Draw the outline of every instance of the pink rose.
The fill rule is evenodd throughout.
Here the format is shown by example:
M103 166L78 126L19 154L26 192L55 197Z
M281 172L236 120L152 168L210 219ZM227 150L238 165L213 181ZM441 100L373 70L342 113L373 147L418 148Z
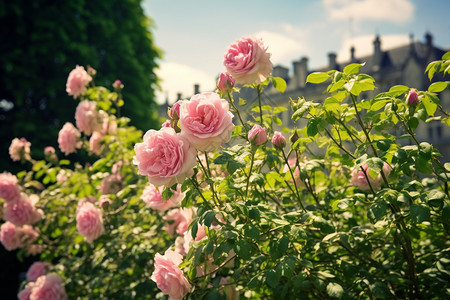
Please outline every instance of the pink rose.
M164 219L166 222L164 228L169 234L169 235L173 235L176 227L176 234L183 235L187 231L189 226L192 221L192 210L184 208L176 208L168 211L164 217ZM174 221L170 224L169 221Z
M44 148L44 155L50 155L55 153L55 148L51 146L48 146Z
M166 186L171 186L176 183L183 183L184 179L193 175L193 168L196 164L196 150L190 145L188 140L175 132L173 128L169 128L163 127L159 131L151 130L147 131L143 138L143 143L137 143L134 148L136 155L133 162L138 165L138 174L148 176L149 182L157 186L165 185Z
M185 194L181 192L181 184L177 184L177 189L171 191L175 194L167 200L163 200L161 194L155 186L150 184L144 190L141 198L146 204L146 206L152 209L161 211L165 211L171 208L180 204Z
M51 265L50 263L45 262L41 262L37 261L39 262L35 262L31 265L26 274L26 280L29 281L36 281L38 277L45 275L48 271L48 270Z
M286 145L286 141L284 136L283 136L281 132L277 131L275 131L272 139L272 143L275 147L280 149L284 149L285 145Z
M355 186L359 187L363 191L369 191L370 187L365 176L363 171L359 168L352 171L351 183ZM384 181L380 172L374 180L369 174L369 167L366 165L361 166L364 170L374 191L380 190L382 184ZM392 169L388 164L384 162L382 170L385 176L388 177Z
M68 174L66 170L63 169L59 171L56 177L57 182L60 183L61 183L67 180L68 178Z
M288 160L289 168L286 164L284 167L283 172L289 172L290 175L289 167L290 168L295 167L294 172L293 170L294 178L295 179L290 179L290 183L291 182L295 181L295 183L297 186L298 187L304 187L304 183L301 179L300 176L300 172L298 167L296 167L296 161L297 159L295 157Z
M170 108L169 113L169 117L173 120L178 120L180 115L180 108L182 101L183 100L180 100L173 104L174 105Z
M67 297L62 278L59 275L52 273L45 275L39 277L34 284L30 285L31 292L29 295L29 300L63 300L67 299Z
M75 153L77 148L81 148L82 143L80 140L81 133L74 127L72 123L66 122L62 129L59 131L58 140L59 147L64 154L67 155L71 153Z
M179 267L182 261L182 256L179 254L169 249L167 249L164 255L160 255L158 252L155 256L155 269L151 277L161 291L172 299L181 299L191 290L191 286L189 282Z
M122 167L123 163L122 161L116 161L118 162L114 163L111 169L112 174L119 174L120 172L120 168Z
M20 228L16 227L17 226L12 223L8 221L4 223L3 223L0 228L0 240L4 247L9 251L10 251L14 250L23 246L22 242L21 241L21 233Z
M18 226L21 226L27 224L34 224L42 218L42 213L34 208L35 200L34 202L35 197L29 197L22 192L20 198L15 201L4 203L4 219Z
M112 202L110 198L106 195L101 195L99 199L99 206L103 208L104 208L112 204Z
M227 49L224 55L224 65L229 73L230 73L238 84L251 84L255 82L258 84L264 81L270 74L272 72L273 66L270 60L271 54L267 52L267 47L265 47L263 41L252 36L244 36L233 42Z
M87 135L91 135L95 131L101 131L103 124L103 120L102 116L96 109L96 102L90 101L85 100L80 102L76 109L75 116L76 121L76 125L80 131Z
M115 116L109 116L103 111L99 111L100 117L103 121L102 129L101 133L104 134L110 134L110 135L118 133L117 132L117 124Z
M235 81L233 77L227 72L222 72L219 76L219 77L217 81L217 88L221 91L231 91L235 85Z
M122 188L122 184L123 184L121 176L116 174L113 174L106 177L102 180L101 185L100 192L103 194L115 194L121 190Z
M23 159L26 160L31 160L30 151L31 143L26 140L26 139L22 137L21 139L15 138L13 139L9 148L9 152L10 156L13 161L19 161Z
M420 102L418 94L414 89L411 89L408 94L406 101L409 106L413 107L417 107Z
M180 108L180 123L181 133L198 151L210 151L216 149L230 140L234 126L232 122L233 115L229 110L229 104L225 99L221 99L218 94L209 92L195 95L188 101L183 101Z
M76 218L77 224L77 229L79 233L83 235L88 243L92 243L96 239L104 233L104 228L103 224L102 213L100 209L90 202L80 201L77 208Z
M171 121L170 120L166 120L163 124L162 122L161 128L165 127L169 127L170 129L171 125Z
M267 142L267 137L266 130L262 127L259 125L254 125L252 129L249 131L248 135L248 139L252 144L257 145L261 145Z
M112 85L114 89L123 89L124 87L123 83L119 80L117 78L117 81L116 79Z
M22 291L19 292L17 296L19 300L30 300L30 294L31 296L32 287L36 284L33 282L29 282Z
M20 189L18 185L18 180L16 176L8 172L2 172L4 173L0 173L0 198L2 198L7 202L11 202L16 200L20 198Z
M101 145L102 135L100 132L96 131L95 130L89 140L89 145L90 149L94 154L99 155L101 154Z
M88 89L86 88L90 81L92 81L92 77L86 72L83 66L79 66L77 65L75 69L72 70L69 74L66 85L66 92L70 95L71 95L75 98L79 97L82 94Z

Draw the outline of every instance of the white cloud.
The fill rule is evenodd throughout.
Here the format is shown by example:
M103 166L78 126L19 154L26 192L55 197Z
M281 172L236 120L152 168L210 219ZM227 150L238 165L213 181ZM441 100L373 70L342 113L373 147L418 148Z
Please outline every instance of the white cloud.
M348 62L350 59L350 49L353 45L355 48L355 55L357 59L364 56L372 55L374 51L373 40L374 42L375 36L373 35L364 35L353 38L348 38L343 41L340 49L337 55L337 60L340 62ZM408 35L393 34L389 35L384 35L380 36L381 44L381 48L383 51L409 44L410 42L410 38Z
M329 14L331 19L342 19L347 20L352 19L357 21L360 20L379 20L390 21L396 23L405 23L412 19L414 11L414 6L411 2L411 0L323 0L322 3Z
M272 55L271 60L274 65L279 64L290 64L293 60L298 59L299 56L306 51L305 45L298 41L305 40L299 37L305 34L292 26L288 24L283 24L283 28L286 34L282 34L269 31L265 30L257 32L252 35L263 39L266 46L268 46L268 50Z
M162 90L156 93L158 103L164 103L167 96L170 104L176 101L177 93L181 93L184 99L189 98L194 94L194 84L200 84L200 92L212 91L215 87L215 76L201 70L199 70L187 65L171 62L162 62L156 73L161 80L161 86Z

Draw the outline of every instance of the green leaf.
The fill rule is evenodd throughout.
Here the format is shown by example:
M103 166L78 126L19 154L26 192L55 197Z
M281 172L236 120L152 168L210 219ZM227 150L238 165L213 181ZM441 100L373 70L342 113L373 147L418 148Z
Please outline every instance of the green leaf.
M324 82L325 81L329 78L329 75L327 73L323 72L316 72L309 74L307 77L306 82L315 83L315 84Z
M277 275L275 271L271 270L267 272L266 278L266 282L270 287L274 288L278 285L279 281L279 277Z
M372 220L376 222L385 216L387 211L387 206L385 202L381 200L379 200L373 204L369 209L367 213L367 216Z
M430 209L427 207L422 205L412 204L410 208L410 217L413 222L417 223L421 223L425 221L429 220L430 216Z
M204 300L216 300L225 299L226 297L221 293L217 290L211 290L201 299Z
M431 92L440 92L446 89L448 85L448 82L435 82L428 87L428 91Z
M327 286L326 288L328 295L334 298L340 298L342 297L344 293L344 288L343 290L342 286L337 283L330 282Z
M248 102L244 99L242 98L239 98L238 104L239 106L244 105Z
M285 107L279 106L280 107L276 107L273 109L273 113L276 114L280 113L284 111L289 110Z
M414 130L418 127L419 123L419 122L418 118L417 118L413 116L408 120L408 123L412 130Z
M365 64L365 63L360 64L358 63L355 63L348 65L343 69L343 73L347 74L351 74L358 73L360 70Z
M280 77L272 77L272 83L275 88L276 89L283 94L286 89L287 85L284 79Z
M402 85L398 85L394 86L389 89L389 93L392 93L394 97L402 94L408 91L409 91L410 88L406 86Z
M446 52L442 57L442 60L450 60L450 51Z
M433 116L437 108L437 104L434 103L431 97L427 94L424 95L426 96L422 98L422 102L428 115L429 116Z

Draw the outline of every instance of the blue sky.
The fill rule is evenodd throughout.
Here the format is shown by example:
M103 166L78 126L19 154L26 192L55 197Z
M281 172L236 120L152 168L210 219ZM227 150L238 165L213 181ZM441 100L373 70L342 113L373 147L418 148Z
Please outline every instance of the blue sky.
M241 36L250 34L263 38L272 55L272 62L291 68L292 61L304 56L309 58L308 67L312 69L327 65L329 52L337 52L339 62L348 59L350 46L355 45L357 57L372 53L374 36L378 33L384 50L409 42L409 35L413 34L415 40L423 41L426 31L432 32L434 44L445 49L450 49L450 0L279 0L275 1L263 0L230 0L224 1L202 0L146 0L143 5L146 14L154 20L155 26L152 30L156 45L164 51L164 56L160 63L158 74L162 80L162 91L158 93L158 102L164 101L167 94L171 104L179 91L186 99L192 95L194 83L199 83L201 92L214 89L215 79L224 69L222 64L224 52L229 44Z

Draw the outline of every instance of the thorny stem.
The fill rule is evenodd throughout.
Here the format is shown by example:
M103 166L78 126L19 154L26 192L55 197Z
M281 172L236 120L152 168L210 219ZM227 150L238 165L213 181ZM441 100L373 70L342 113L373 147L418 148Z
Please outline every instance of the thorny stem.
M262 91L262 87L261 85L257 85L256 90L257 90L258 98L259 108L260 120L260 124L262 128L263 126L262 109L261 96Z
M352 94L350 94L353 104L353 105L355 109L356 115L358 122L362 129L373 152L376 157L378 157L378 156L377 152L369 135L359 114L356 103L356 96L355 96ZM380 173L386 185L389 187L389 184L387 179L385 175L383 170L382 169Z
M295 182L294 174L293 173L292 169L289 164L288 160L284 151L284 149L281 149L283 156L283 157L291 175L291 177L294 182L294 186L297 198L298 198L298 201L302 209L306 212L307 212L301 200L301 198L298 190L297 185ZM286 184L290 187L290 186L286 180Z
M319 201L317 196L311 184L311 181L309 176L307 172L305 171L306 178L304 182L306 187L310 193L313 197L317 205L319 205ZM296 166L300 173L300 167L298 157L299 159L299 154L297 150L296 152ZM295 180L294 178L294 182L295 184Z
M232 95L232 94L229 90L228 94L229 102L233 108L237 115L242 125L242 126L246 132L247 133L248 133L248 129L246 128L245 123L242 118L238 109L235 105L234 102Z
M245 194L245 198L247 198L248 194L249 185L250 179L250 175L251 177L254 161L255 151L257 150L253 149L252 148L251 154L252 152L251 157L251 163L249 171L247 178L246 190Z
M356 157L350 152L342 146L342 143L338 143L332 136L330 132L325 128L325 131L327 134L333 141L337 146L347 154L354 159L356 159Z

